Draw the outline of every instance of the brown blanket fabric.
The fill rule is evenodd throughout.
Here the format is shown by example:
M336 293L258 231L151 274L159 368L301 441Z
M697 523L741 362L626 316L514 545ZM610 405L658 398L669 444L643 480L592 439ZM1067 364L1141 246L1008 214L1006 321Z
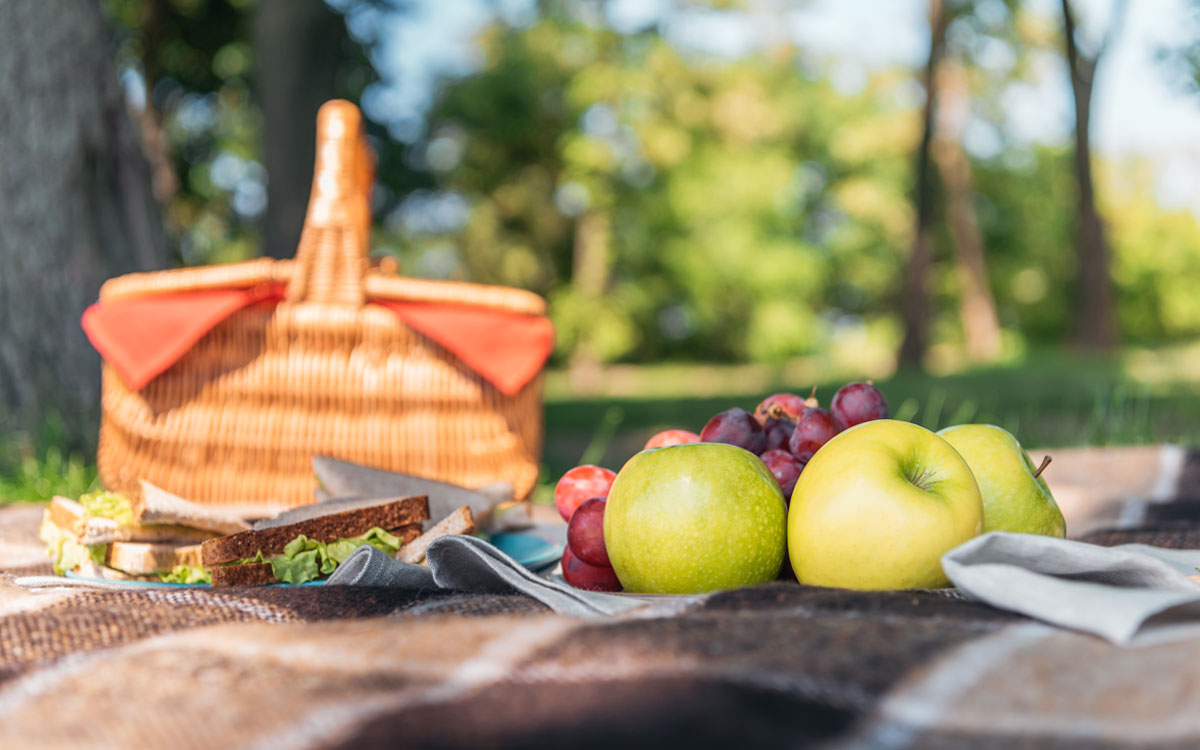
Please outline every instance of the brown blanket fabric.
M1123 649L1089 636L1058 630L941 592L862 593L780 584L720 593L673 617L577 620L548 613L542 605L519 596L412 595L377 589L321 587L292 588L27 591L11 584L12 575L48 572L36 556L36 508L0 508L0 747L245 747L332 748L395 747L743 747L1182 747L1200 744L1200 638ZM1142 531L1112 531L1095 537L1101 543L1141 542L1200 547L1200 519L1194 516Z

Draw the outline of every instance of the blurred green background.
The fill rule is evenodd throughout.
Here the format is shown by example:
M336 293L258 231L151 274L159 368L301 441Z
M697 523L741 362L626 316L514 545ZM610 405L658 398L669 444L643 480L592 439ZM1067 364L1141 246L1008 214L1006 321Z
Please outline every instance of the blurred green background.
M934 427L970 420L1001 423L1031 446L1195 441L1200 385L1200 192L1166 167L1200 166L1197 155L1166 142L1158 153L1113 147L1100 154L1089 136L1093 100L1115 95L1120 53L1137 26L1126 3L938 0L894 4L683 0L657 2L424 0L106 0L102 4L114 73L139 136L162 217L165 256L175 265L219 263L293 252L311 171L311 137L311 119L319 101L338 95L362 104L378 159L373 255L395 257L406 274L519 286L546 296L559 338L547 387L547 480L585 457L615 468L659 427L700 428L709 415L734 405L750 408L767 392L818 388L823 401L846 379L876 378L899 416ZM94 425L46 407L39 422L10 424L0 457L0 498L33 499L91 484ZM1196 107L1197 49L1187 32L1148 47L1145 33L1135 39L1152 62L1137 70L1184 107ZM1156 28L1200 30L1194 5L1157 3ZM864 50L891 33L872 14L896 21L911 50L892 59ZM1031 132L1029 109L1049 112L1050 125ZM1163 131L1166 113L1140 112Z

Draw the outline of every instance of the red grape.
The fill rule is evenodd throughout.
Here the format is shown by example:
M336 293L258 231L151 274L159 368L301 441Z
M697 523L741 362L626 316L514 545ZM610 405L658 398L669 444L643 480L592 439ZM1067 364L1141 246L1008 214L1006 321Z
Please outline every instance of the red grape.
M789 450L801 463L807 463L818 450L840 430L828 410L817 407L806 409L802 415L789 441Z
M607 497L610 488L616 476L611 470L592 465L582 465L571 469L565 473L556 485L554 496L556 506L563 518L568 521L576 508L589 498L598 497Z
M700 433L701 441L706 442L726 443L737 446L756 454L762 453L766 438L766 434L761 424L748 412L739 408L733 408L720 413L711 418Z
M568 546L580 560L591 565L604 566L611 565L606 549L603 532L603 516L606 505L606 499L597 497L587 500L577 508L570 519L567 531Z
M786 417L779 418L768 418L764 426L766 437L763 452L779 449L787 450L789 440L795 428L796 424L793 420Z
M818 405L815 398L806 399L795 394L789 393L776 393L765 398L755 409L754 416L759 422L765 426L768 419L785 417L794 420L798 419L804 409Z
M701 442L700 436L693 432L681 429L670 429L658 433L651 437L644 446L645 450L683 444L696 443Z
M761 459L774 476L780 485L785 501L789 501L804 465L792 454L786 450L777 449L765 451L762 455Z
M838 390L831 403L831 412L838 423L840 429L846 429L861 423L878 419L886 419L889 415L889 407L886 399L872 381L849 383Z
M622 590L622 586L612 567L608 566L598 566L587 564L574 555L569 546L564 549L562 560L562 574L567 583L576 588L590 590L616 592Z

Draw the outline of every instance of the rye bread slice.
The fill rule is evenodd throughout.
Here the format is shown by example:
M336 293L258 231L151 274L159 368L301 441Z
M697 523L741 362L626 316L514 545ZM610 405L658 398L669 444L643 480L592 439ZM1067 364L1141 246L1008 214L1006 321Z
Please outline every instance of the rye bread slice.
M351 503L341 503L306 506L289 511L252 530L206 541L202 544L202 560L206 567L253 557L260 551L268 556L281 554L285 546L299 535L325 542L341 538L358 536L377 526L387 530L396 529L414 524L419 524L430 517L426 496L369 500ZM287 521L277 522L284 516L288 517Z
M252 530L257 531L294 524L316 518L325 518L350 511L375 508L403 501L420 501L424 508L422 520L427 520L430 516L427 495L390 495L372 497L338 498L322 503L317 503L295 507L270 518L257 521L252 525ZM406 520L401 525L406 525L416 520Z
M262 585L279 583L274 577L270 563L245 563L240 565L222 565L218 564L207 568L212 578L212 586L231 585ZM400 539L403 544L407 545L422 535L421 524L417 522L394 529L389 532Z
M248 563L240 565L217 566L209 569L212 586L259 586L277 583L270 563Z

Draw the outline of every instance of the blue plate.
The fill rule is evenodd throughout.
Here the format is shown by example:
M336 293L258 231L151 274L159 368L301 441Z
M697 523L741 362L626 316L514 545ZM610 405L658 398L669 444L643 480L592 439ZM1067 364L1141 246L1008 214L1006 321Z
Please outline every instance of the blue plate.
M72 579L88 581L96 581L106 583L137 587L150 587L154 588L169 587L185 587L206 586L206 584L169 583L149 581L138 581L114 580L90 576L81 575L72 571L65 571L65 577Z
M554 543L531 534L521 533L503 533L492 535L488 540L496 547L522 565L535 571L543 569L559 561L564 551L563 545Z
M491 536L488 541L520 564L534 571L545 569L558 562L563 553L563 545L550 542L532 534L520 533L503 533ZM66 577L80 580L97 581L135 587L151 587L155 588L170 587L176 588L199 587L208 587L203 583L167 583L148 581L118 581L81 575L67 570ZM301 584L303 586L315 586L325 584L324 579ZM290 587L295 584L279 583L273 585Z

